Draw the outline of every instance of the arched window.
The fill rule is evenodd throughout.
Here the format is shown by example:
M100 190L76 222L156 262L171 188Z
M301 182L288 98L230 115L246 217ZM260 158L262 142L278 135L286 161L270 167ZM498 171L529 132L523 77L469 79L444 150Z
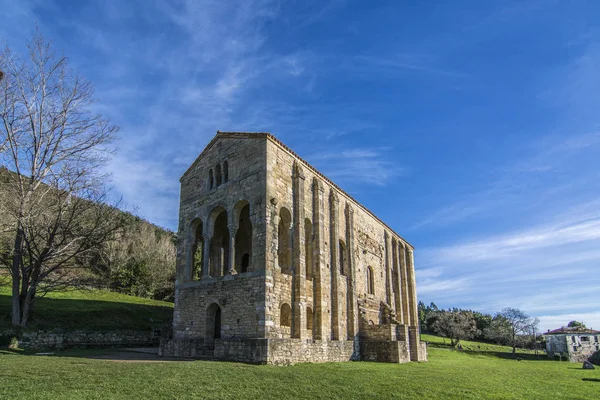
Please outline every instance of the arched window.
M311 308L309 307L307 307L307 314L306 319L307 317L306 324L306 329L308 330L312 330L313 328L313 312Z
M228 168L228 161L224 161L223 166L223 183L226 183L228 180L229 175Z
M372 268L369 265L367 268L366 274L367 272L367 290L368 294L374 294L374 276Z
M202 274L203 253L204 249L203 232L203 225L201 219L195 219L191 225L192 230L191 243L190 256L191 280L199 280Z
M278 239L278 263L282 273L291 274L291 248L289 231L291 224L291 214L287 208L282 207L279 214Z
M229 261L229 232L227 222L227 212L222 207L218 207L210 214L212 215L211 220L214 221L213 235L210 242L210 261L209 272L210 276L215 277L223 276L227 273Z
M213 189L214 185L213 171L211 168L209 171L209 189Z
M312 224L309 219L305 219L305 263L306 279L312 280L313 276L313 254L312 231Z
M280 326L285 327L291 327L291 308L289 304L285 303L281 305L280 314Z
M252 224L250 220L250 207L247 201L240 201L235 207L235 214L240 208L238 220L238 228L235 234L235 270L241 273L249 271L252 249Z
M248 253L244 253L246 254L243 254L242 259L240 271L240 273L244 273L248 271L250 259L250 255Z
M220 164L217 164L216 168L215 166L215 171L216 185L217 187L222 184L222 179L221 168Z
M347 275L346 256L346 247L343 241L339 239L339 268L340 274L345 276Z

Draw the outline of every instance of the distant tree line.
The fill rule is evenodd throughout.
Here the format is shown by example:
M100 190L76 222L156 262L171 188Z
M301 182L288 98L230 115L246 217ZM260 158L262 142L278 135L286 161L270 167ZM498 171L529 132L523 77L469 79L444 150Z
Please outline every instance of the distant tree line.
M514 354L517 347L532 348L536 346L535 331L539 322L538 318L532 318L520 310L513 308L506 308L493 315L471 310L467 310L458 308L440 309L433 302L427 305L420 301L418 307L419 319L422 332L432 333L450 339L451 345L455 346L462 340L471 339L512 346Z

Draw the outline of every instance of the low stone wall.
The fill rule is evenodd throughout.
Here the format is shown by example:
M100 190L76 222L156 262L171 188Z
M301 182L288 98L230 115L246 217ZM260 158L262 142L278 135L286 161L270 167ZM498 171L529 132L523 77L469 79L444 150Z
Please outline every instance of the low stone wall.
M205 345L203 339L163 339L160 341L159 356L165 357L198 358L208 356L212 356L212 350L209 351Z
M328 362L349 361L355 358L355 347L353 341L316 341L301 339L221 338L214 340L214 347L205 345L204 339L177 339L161 340L159 352L159 356L170 357L199 358L210 357L216 360L223 360L259 364L286 365L305 362Z
M216 339L214 349L214 359L219 360L224 360L241 362L259 364L263 364L267 363L268 341L270 339L251 339L229 338L227 339Z
M22 332L19 336L11 331L5 331L0 334L2 336L13 336L18 337L19 347L28 350L58 350L70 348L94 348L117 347L154 347L159 345L160 337L160 331L155 332L149 331L114 331L100 332L78 331L48 331Z
M343 340L337 341L317 341L298 339L268 339L268 351L267 364L283 365L307 362L315 363L349 361L354 358L354 341L347 341Z
M393 363L401 363L410 362L410 354L406 342L382 340L365 340L360 342L360 346L361 360L364 361L386 362Z

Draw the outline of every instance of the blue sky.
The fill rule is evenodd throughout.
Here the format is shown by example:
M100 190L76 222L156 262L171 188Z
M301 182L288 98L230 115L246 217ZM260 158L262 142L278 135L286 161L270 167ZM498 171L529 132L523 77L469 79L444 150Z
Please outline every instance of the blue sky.
M97 88L98 108L121 127L118 153L110 163L115 189L140 215L157 224L176 230L180 176L218 130L270 131L349 192L415 245L419 298L427 303L434 301L439 307L466 307L492 313L510 305L540 318L542 330L557 328L574 318L600 330L600 156L600 3L593 1L375 1L175 1L0 1L0 36L18 51L36 25Z

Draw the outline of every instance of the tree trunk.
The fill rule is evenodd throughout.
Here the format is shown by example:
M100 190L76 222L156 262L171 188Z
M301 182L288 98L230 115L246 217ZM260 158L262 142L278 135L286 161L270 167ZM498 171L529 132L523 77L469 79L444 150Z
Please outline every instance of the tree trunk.
M31 310L31 306L35 298L36 288L32 287L27 291L27 295L24 298L22 305L22 313L20 321L20 327L26 327L30 316Z
M516 352L516 333L513 329L512 336L512 351L513 357L515 356Z
M12 270L12 319L11 321L13 326L19 326L21 321L21 295L20 297L21 276L20 272L22 261L22 256L21 252L23 237L22 227L19 224L16 234L13 251Z

